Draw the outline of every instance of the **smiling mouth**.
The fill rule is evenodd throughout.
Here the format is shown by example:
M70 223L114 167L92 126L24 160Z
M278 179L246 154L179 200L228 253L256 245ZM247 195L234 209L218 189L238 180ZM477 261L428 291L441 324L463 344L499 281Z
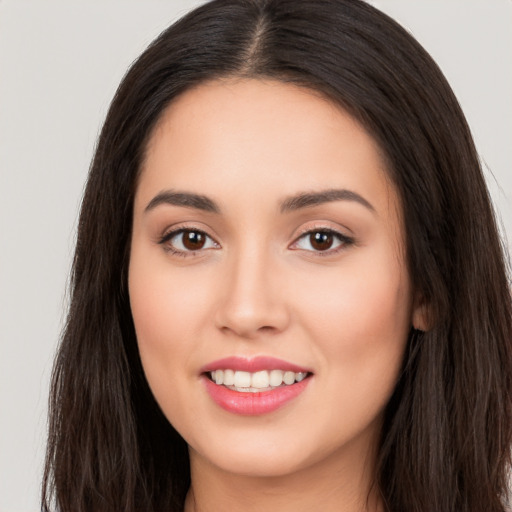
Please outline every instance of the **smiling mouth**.
M277 369L269 370L264 370L255 372L237 371L230 369L219 369L212 371L206 372L206 376L213 382L219 386L223 386L231 390L244 393L257 393L285 387L298 383L312 375L308 372L300 372L286 371Z

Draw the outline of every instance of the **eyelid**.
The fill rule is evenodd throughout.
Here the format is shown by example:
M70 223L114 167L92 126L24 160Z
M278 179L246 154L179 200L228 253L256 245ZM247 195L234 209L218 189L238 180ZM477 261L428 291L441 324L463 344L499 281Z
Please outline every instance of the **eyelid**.
M290 245L289 248L293 250L300 250L314 254L316 256L327 256L336 254L341 251L346 250L349 246L354 245L356 241L353 236L346 235L341 230L325 224L318 224L309 225L301 229L298 234L294 237L293 241ZM333 249L328 249L324 251L304 249L295 247L301 239L308 235L319 232L333 234L342 243Z
M342 226L338 224L334 225L332 222L325 220L327 221L317 221L304 223L297 231L293 238L296 240L302 236L309 233L322 231L325 232L330 232L334 234L339 235L340 237L354 240L354 236L351 234L352 232L348 227Z
M294 236L293 242L287 247L292 250L300 250L306 252L312 253L318 256L324 256L333 255L348 248L356 242L353 236L347 235L340 229L324 223L314 223L306 226L300 229L298 233ZM166 228L163 233L156 241L159 245L166 246L165 250L184 257L189 256L193 256L199 252L203 252L213 248L220 249L222 245L206 229L200 228L195 224L181 223ZM182 250L172 246L168 243L176 236L185 231L197 232L208 238L217 247L200 248L196 250ZM298 242L306 236L317 232L330 233L339 240L339 245L333 249L330 248L325 250L305 249L297 247Z
M164 246L165 250L175 255L183 256L184 257L196 255L197 253L206 251L212 249L212 247L202 248L195 250L182 250L174 247L169 243L172 239L182 233L187 231L199 233L203 235L215 244L215 249L221 248L221 246L214 236L210 235L207 230L197 227L197 225L182 224L178 224L167 228L163 233L156 241L160 245Z
M164 242L181 231L192 231L204 234L213 240L218 243L215 236L211 234L212 230L208 227L210 226L202 227L198 225L203 223L199 223L192 221L186 221L180 222L174 224L168 225L162 230L160 235L157 235L156 242L159 243Z

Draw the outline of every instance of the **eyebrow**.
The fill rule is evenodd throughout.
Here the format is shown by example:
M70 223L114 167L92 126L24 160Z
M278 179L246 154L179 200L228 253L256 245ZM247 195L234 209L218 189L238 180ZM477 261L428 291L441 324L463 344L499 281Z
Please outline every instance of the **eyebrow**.
M301 193L284 200L281 205L281 213L293 211L304 208L308 208L330 202L338 201L342 200L347 201L352 201L360 204L369 210L375 213L375 209L370 202L355 192L345 189L329 189L324 191L316 192Z
M193 193L172 191L173 190L166 190L157 194L148 204L145 209L145 213L163 204L166 204L202 210L207 212L216 213L220 213L220 209L216 203L206 196Z
M323 191L302 193L289 197L282 201L280 209L281 213L285 213L315 206L330 202L345 200L346 201L353 201L360 204L375 213L374 207L364 198L355 192L345 189L329 189ZM219 214L221 210L216 202L204 195L187 192L181 192L169 190L164 190L156 195L148 204L145 209L145 213L151 210L162 204L166 204L202 210L207 212Z

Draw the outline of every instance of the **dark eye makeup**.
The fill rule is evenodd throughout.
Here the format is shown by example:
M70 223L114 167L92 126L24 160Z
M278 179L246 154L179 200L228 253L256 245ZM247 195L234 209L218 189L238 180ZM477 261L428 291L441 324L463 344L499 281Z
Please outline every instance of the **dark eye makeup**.
M157 242L164 247L164 249L172 254L185 257L192 255L199 251L210 249L217 249L221 247L215 240L202 230L190 228L178 228L167 233Z
M354 239L331 229L317 229L309 230L299 236L289 248L296 250L302 250L314 252L320 255L331 255L338 252L354 243Z
M210 249L219 249L222 247L212 237L202 230L193 228L178 228L165 234L158 240L158 244L162 245L166 251L174 255L185 257L192 256L198 252ZM354 239L332 229L322 228L315 228L304 232L292 242L288 249L305 251L314 253L320 256L324 256L336 254L354 243Z

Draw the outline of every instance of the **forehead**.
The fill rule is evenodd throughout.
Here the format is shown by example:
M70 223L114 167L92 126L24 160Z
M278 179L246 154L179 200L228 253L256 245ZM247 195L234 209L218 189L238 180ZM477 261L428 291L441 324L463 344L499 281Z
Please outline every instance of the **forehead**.
M194 188L221 198L230 190L237 194L257 197L284 196L308 190L342 187L362 192L384 207L389 201L396 202L395 192L387 177L387 172L378 145L356 120L341 108L314 91L283 82L246 79L207 82L187 91L173 101L163 114L149 140L137 195L151 199L150 195L167 188L187 189Z

